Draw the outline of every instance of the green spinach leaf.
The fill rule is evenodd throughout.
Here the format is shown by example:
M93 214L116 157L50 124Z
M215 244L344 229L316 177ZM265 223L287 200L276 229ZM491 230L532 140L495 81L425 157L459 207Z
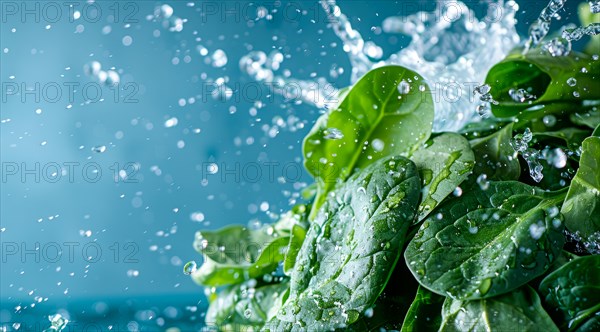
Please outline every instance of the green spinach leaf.
M275 232L271 225L267 225L257 230L252 230L240 225L226 227L217 231L207 231L197 232L194 245L197 251L203 255L204 261L201 267L192 274L192 278L200 285L211 287L229 285L239 283L274 271L280 262L284 260L284 255L290 240L289 236L282 236Z
M354 175L327 200L309 229L296 261L291 277L291 287L290 296L275 318L265 325L264 331L303 330L329 330L346 327L359 319L366 309L371 308L385 286L400 256L407 230L416 213L420 189L420 181L415 165L410 160L399 156L380 160Z
M468 141L459 134L451 133L445 133L435 137L413 153L411 159L416 165L419 171L422 182L422 195L417 222L422 221L439 203L456 189L469 175L473 167L475 158Z
M490 182L486 191L477 185L460 197L450 199L440 206L436 214L427 218L405 251L406 262L413 274L421 285L439 294L462 300L486 298L506 293L518 288L545 272L561 250L565 240L562 233L564 228L558 208L565 196L564 192L548 193L518 182L508 181L504 182Z
M572 52L567 56L554 57L549 54L538 49L533 49L524 55L518 48L509 55L502 61L491 68L486 78L485 82L491 86L491 95L498 104L492 104L492 112L498 117L507 117L518 116L522 119L529 119L538 118L542 114L581 111L592 108L589 104L600 101L600 81L597 76L600 71L600 61L594 60L589 56L581 53ZM531 98L519 96L518 89L524 90Z
M286 280L280 283L264 285L257 287L253 285L256 281L233 285L221 290L217 296L212 300L206 314L205 321L208 328L215 327L223 331L241 331L246 330L250 331L259 329L263 326L265 322L272 318L281 306L289 289L289 281Z
M357 168L362 168L383 157L405 154L413 151L428 139L431 133L434 112L432 98L428 88L422 77L413 71L397 66L385 66L370 71L353 86L340 104L338 108L322 116L316 123L304 140L303 148L305 167L315 178L320 187L313 207L313 217L330 192L338 182L344 181Z
M570 115L570 120L577 125L586 126L593 129L600 125L600 110L597 105L597 107L587 111L588 112L574 113Z
M591 331L593 330L585 327L600 323L600 255L591 255L577 258L567 263L557 270L547 276L542 282L539 287L539 291L545 300L545 304L551 309L550 314L557 312L561 322L561 328L567 328L571 331Z
M545 331L550 332L559 330L541 305L539 297L535 291L528 286L511 293L488 299L469 301L463 301L446 298L442 311L443 321L439 331L517 331L530 332Z
M441 325L441 312L443 303L445 298L430 291L423 287L419 286L416 296L410 307L408 312L405 317L401 332L426 331L433 331L438 330Z
M579 168L570 185L569 190L561 211L565 219L565 225L569 231L575 233L586 242L590 241L587 249L599 254L600 250L600 241L600 137L592 136L583 141Z
M484 175L489 180L517 180L520 175L520 165L515 152L509 143L512 138L513 124L511 123L496 132L484 138L475 139L470 142L475 156L475 164L473 172L476 176L480 176Z

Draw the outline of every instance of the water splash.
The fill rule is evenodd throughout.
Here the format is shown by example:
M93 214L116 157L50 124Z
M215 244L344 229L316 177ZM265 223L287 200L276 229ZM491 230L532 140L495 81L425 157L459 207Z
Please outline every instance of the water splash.
M382 24L383 30L388 33L398 33L407 35L412 38L410 44L384 60L379 60L381 54L373 43L365 43L360 33L355 30L334 0L321 0L321 5L327 14L332 30L342 40L344 50L348 55L352 67L350 83L354 83L369 70L385 65L401 65L417 72L425 79L434 94L435 108L434 131L455 131L477 118L475 110L479 101L471 97L470 90L484 80L486 74L493 65L502 59L520 41L515 29L516 22L514 16L519 6L513 1L490 2L487 15L480 19L464 3L453 0L439 0L434 12L420 12L404 17L387 17ZM329 108L337 104L335 89L323 77L314 82L296 80L286 76L276 76L266 63L266 54L254 51L241 60L241 68L256 80L274 84L275 92L285 94L284 86L292 84L301 88L300 99L321 108Z
M566 1L567 0L550 0L548 4L541 12L539 16L535 22L530 26L529 34L529 38L525 44L525 48L523 53L527 53L530 49L540 44L549 32L551 22L553 18L560 19L558 12L562 9Z
M56 313L58 314L48 316L48 320L50 321L51 325L49 328L44 330L44 332L59 332L64 330L64 329L67 325L69 321L69 320L65 318L60 314Z
M543 167L539 161L539 160L544 158L543 157L538 150L529 147L529 144L533 137L532 133L527 127L523 134L518 134L513 137L510 142L511 147L524 158L528 165L531 178L535 181L539 183L543 178Z

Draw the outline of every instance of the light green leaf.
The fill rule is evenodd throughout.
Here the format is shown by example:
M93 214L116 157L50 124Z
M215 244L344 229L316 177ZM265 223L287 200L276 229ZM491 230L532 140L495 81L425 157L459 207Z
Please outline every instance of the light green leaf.
M587 249L595 253L600 253L600 137L593 136L585 139L582 145L582 153L580 159L580 165L575 176L572 180L569 190L561 211L565 219L565 225L569 231L576 234L584 240L584 242L588 242Z
M432 97L427 86L422 77L413 71L397 66L385 66L370 71L354 85L337 108L320 117L304 141L303 148L305 167L314 177L320 187L313 207L314 215L336 184L345 180L357 168L363 168L377 160L384 157L410 153L427 140L431 134L434 110Z

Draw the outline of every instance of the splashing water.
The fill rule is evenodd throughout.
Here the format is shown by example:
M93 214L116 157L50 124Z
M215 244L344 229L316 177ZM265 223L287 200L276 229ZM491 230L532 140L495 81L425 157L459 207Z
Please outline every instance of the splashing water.
M51 325L48 329L46 329L42 332L59 332L64 330L64 329L67 325L69 321L60 314L56 313L58 314L48 316L48 320L50 321Z
M513 1L490 2L487 15L480 20L464 3L453 0L438 0L435 12L420 12L404 17L387 17L381 25L385 33L398 33L412 37L410 44L385 60L377 60L381 55L380 48L372 42L365 43L360 33L354 29L334 0L321 0L321 5L327 14L332 30L342 41L344 50L348 55L352 67L350 83L354 83L367 72L374 68L386 65L401 65L417 72L424 77L434 95L435 107L434 131L456 131L468 123L477 119L475 109L478 102L468 92L485 79L485 75L492 66L503 58L520 41L515 29L514 16L519 6ZM299 99L321 108L329 108L337 105L335 89L322 77L315 82L302 81L274 75L274 70L268 66L265 53L255 51L242 58L240 65L243 70L256 80L274 84L275 92L286 95L285 86L292 85L299 87L301 91Z
M529 128L526 128L525 133L515 135L513 139L510 142L511 147L524 158L528 165L531 178L535 181L539 183L543 178L543 167L539 161L539 159L544 159L538 150L529 147L529 142L532 140L533 136Z
M528 52L531 48L537 46L545 38L549 31L551 22L553 18L560 19L558 13L563 7L566 1L567 0L550 0L547 6L543 9L538 18L531 26L529 32L529 38L525 45L524 53Z

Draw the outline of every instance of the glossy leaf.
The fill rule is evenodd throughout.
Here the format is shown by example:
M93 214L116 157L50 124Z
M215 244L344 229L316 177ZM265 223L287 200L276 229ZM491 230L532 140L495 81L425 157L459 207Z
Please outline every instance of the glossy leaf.
M512 132L513 125L509 124L496 132L488 136L479 139L475 139L470 142L475 156L475 164L473 172L477 177L485 173L487 180L517 180L520 175L520 165L514 150L510 145L510 141L513 137Z
M285 256L283 265L284 271L288 276L293 269L296 261L296 258L305 239L307 230L303 227L298 225L293 225L292 230L289 240L288 250Z
M255 287L248 283L241 284L230 286L220 291L218 295L212 300L206 314L205 321L207 328L215 327L222 331L236 331L257 330L264 325L265 322L272 318L277 310L281 305L285 295L289 289L289 283L287 280L281 283L272 284Z
M527 283L545 272L560 252L564 242L562 218L557 207L564 200L565 192L547 193L519 182L508 181L504 182L490 182L489 187L484 190L477 186L459 197L448 200L439 207L436 214L427 218L405 251L406 262L413 274L421 285L439 294L463 300L485 298L507 293Z
M424 146L413 153L411 159L417 166L422 182L422 198L419 207L419 212L417 222L423 220L440 202L454 191L469 175L473 167L475 158L468 141L459 134L451 133L445 133L427 142Z
M264 331L303 330L322 331L345 327L357 321L364 311L372 306L384 288L400 255L407 229L415 215L420 191L420 183L415 164L403 157L393 157L380 160L354 175L326 201L310 228L298 256L291 278L290 297L274 319L265 326Z
M594 255L576 258L567 263L557 270L548 275L538 287L546 305L550 308L550 314L556 312L563 323L561 326L566 327L571 331L577 330L581 331L585 330L592 331L591 329L582 328L588 324L591 326L600 318L600 255Z
M582 147L582 153L580 159L580 166L570 185L569 190L561 211L565 218L565 225L570 232L575 233L585 241L600 241L600 137L593 136L584 140ZM589 244L588 249L600 252L600 244L596 243L596 245Z
M520 50L516 50L502 61L491 68L485 81L491 88L490 92L493 98L499 104L492 104L492 111L496 117L507 117L518 116L523 119L537 118L542 114L581 111L592 108L589 104L600 101L600 82L598 75L600 71L600 61L593 60L590 56L572 51L568 56L553 57L548 53L536 48L531 50L524 56ZM523 89L536 98L531 100L522 101L515 101L510 93L511 89ZM570 79L574 79L576 84L572 86L566 82Z
M426 289L420 286L419 287L416 296L410 307L408 312L405 317L401 332L426 331L434 331L438 330L441 324L441 310L445 298Z
M413 71L397 66L385 66L370 71L354 85L337 108L319 118L315 125L304 140L303 148L305 167L315 178L319 186L319 190L314 207L316 212L328 194L338 182L344 181L356 168L362 168L383 157L407 154L413 151L428 139L431 134L434 110L432 97L427 86L422 77Z
M549 332L559 331L548 314L544 310L540 303L539 296L529 286L508 294L483 300L463 301L446 298L442 311L443 321L439 331L509 331L532 332L542 331Z

